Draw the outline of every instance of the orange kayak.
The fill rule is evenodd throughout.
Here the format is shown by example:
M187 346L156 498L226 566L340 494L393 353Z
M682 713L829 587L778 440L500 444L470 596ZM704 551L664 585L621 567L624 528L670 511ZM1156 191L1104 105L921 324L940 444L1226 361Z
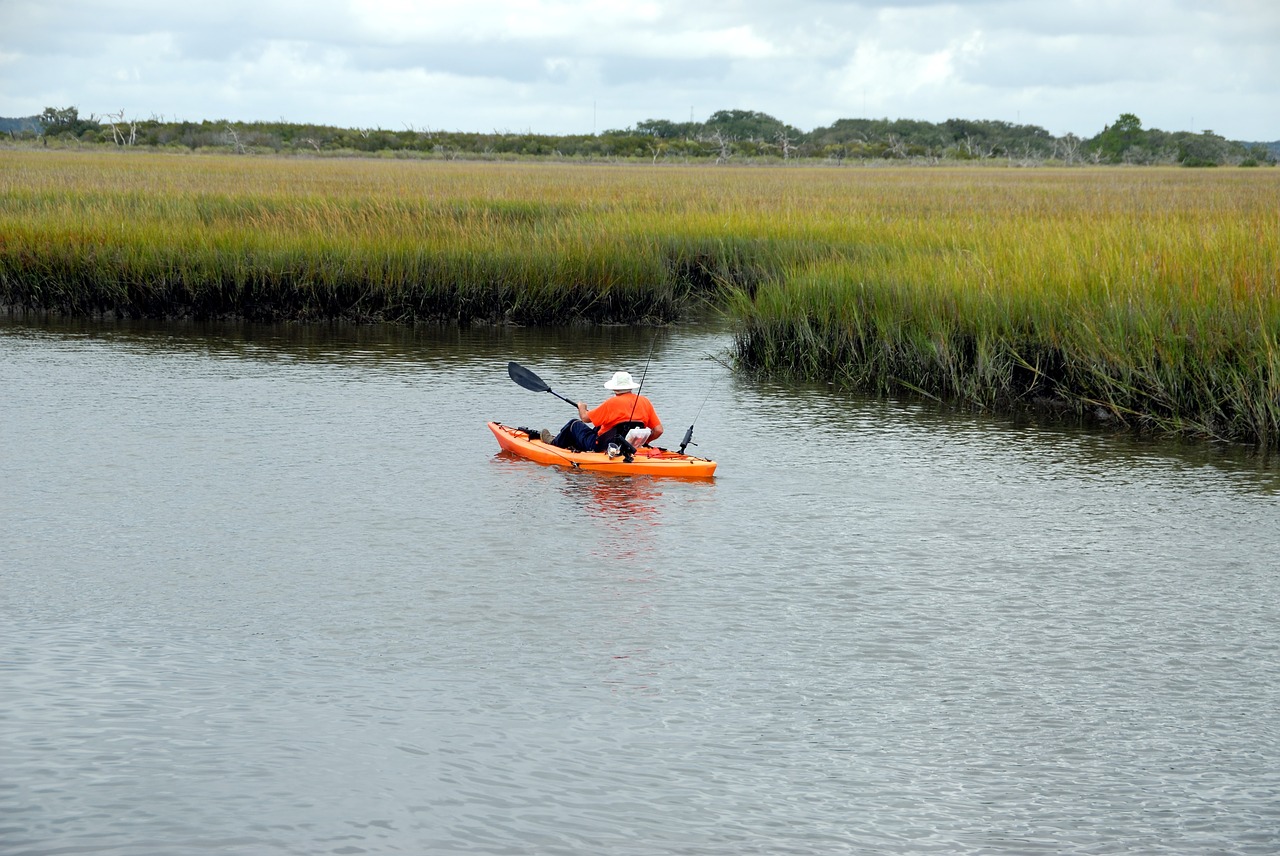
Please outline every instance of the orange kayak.
M576 452L543 443L537 436L530 437L531 431L490 421L488 425L503 450L539 463L616 474L665 476L691 478L711 478L716 468L716 462L706 459L653 447L641 447L629 463L621 456L611 458L606 452Z

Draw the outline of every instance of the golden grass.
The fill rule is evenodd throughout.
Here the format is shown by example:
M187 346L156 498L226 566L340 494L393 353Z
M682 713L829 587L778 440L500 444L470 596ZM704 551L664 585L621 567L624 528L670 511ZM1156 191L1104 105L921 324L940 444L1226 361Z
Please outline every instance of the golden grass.
M883 390L907 389L988 406L1031 400L1107 414L1132 424L1191 434L1275 445L1280 424L1280 295L1276 280L1280 265L1280 177L1275 172L1105 169L1037 172L947 171L880 187L881 205L858 209L825 258L784 268L752 294L737 294L731 306L739 321L738 354L742 363L777 374L839 380L859 387Z
M1101 409L1134 424L1277 446L1280 392L1280 170L1144 168L737 168L471 163L0 151L0 303L82 314L488 321L542 324L576 321L668 322L693 299L712 294L736 319L736 354L745 368L807 379L828 379L877 390L912 390L987 406L1034 399L1062 403L1078 411Z

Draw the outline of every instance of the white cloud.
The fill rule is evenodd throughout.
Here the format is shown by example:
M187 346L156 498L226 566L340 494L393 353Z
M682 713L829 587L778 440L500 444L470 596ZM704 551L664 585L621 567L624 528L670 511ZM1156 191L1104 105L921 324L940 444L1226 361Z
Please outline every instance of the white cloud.
M722 107L763 110L803 128L865 114L939 121L952 117L1032 122L1058 133L1092 135L1121 112L1135 112L1149 125L1178 131L1194 123L1242 140L1280 138L1273 82L1280 77L1280 5L1270 0L1057 0L1051 3L992 0L854 2L735 0L697 6L664 0L482 0L466 3L411 0L235 0L191 6L164 0L0 0L0 115L29 115L49 106L78 105L83 113L113 111L199 118L276 119L391 128L406 123L480 130L503 126L561 133L628 125L645 118L699 119Z
M872 39L855 45L852 60L833 75L835 89L844 104L859 106L858 114L887 115L885 111L924 90L942 91L963 84L962 68L971 65L983 53L983 40L980 33L973 33L931 51L921 52L907 50Z

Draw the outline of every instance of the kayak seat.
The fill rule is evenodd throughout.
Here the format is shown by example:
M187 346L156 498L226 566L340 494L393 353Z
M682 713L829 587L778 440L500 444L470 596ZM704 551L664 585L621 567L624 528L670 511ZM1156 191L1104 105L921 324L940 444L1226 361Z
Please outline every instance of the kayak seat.
M603 436L597 440L598 447L602 448L609 443L621 443L625 442L626 435L632 428L641 428L645 427L643 422L631 420L620 423L612 428Z

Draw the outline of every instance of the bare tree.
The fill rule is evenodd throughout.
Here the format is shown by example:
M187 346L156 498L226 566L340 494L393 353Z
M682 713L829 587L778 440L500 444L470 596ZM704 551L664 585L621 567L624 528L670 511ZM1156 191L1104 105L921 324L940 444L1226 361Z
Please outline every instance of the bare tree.
M776 133L775 138L785 160L789 160L796 147L794 143L784 128Z
M732 156L733 152L732 148L734 140L732 136L724 134L721 130L717 129L708 140L715 145L718 151L716 159L716 164L722 164L728 161Z
M1019 166L1025 167L1040 166L1043 162L1042 154L1038 153L1030 142L1024 142L1021 147L1021 151L1017 158L1017 162ZM1015 158L1014 153L1010 150L1008 157L1010 164L1014 164Z
M1063 158L1067 164L1071 164L1078 157L1080 149L1083 143L1082 139L1073 133L1068 133L1062 137L1057 139L1054 142L1055 154L1060 150Z
M987 145L982 144L970 134L966 134L962 144L967 155L972 158L979 159L988 159L994 156L995 150L998 146L994 143Z
M127 124L128 133L126 136L124 127L126 123L124 117L124 111L122 108L117 114L104 114L102 118L104 122L110 126L113 135L113 139L118 146L131 146L136 144L137 120L129 120Z
M234 151L238 154L245 154L247 150L246 146L241 141L238 132L231 125L227 125L226 130L226 134L228 141L232 144Z

